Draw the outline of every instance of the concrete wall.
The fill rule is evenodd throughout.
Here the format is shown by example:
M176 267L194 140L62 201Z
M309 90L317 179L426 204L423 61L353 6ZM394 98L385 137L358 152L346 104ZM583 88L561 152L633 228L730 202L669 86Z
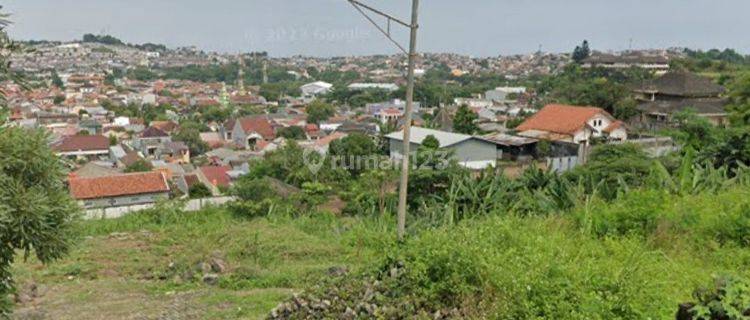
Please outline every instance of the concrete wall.
M124 206L92 209L85 210L83 218L88 220L93 219L108 219L119 218L131 213L152 208L155 206L155 203L150 203L148 204L144 204ZM188 212L198 211L208 206L214 205L222 205L234 200L234 197L212 197L214 198L194 199L190 200L185 203L184 210Z
M161 199L168 198L168 193L154 193L150 194L146 194L129 196L95 199L80 201L84 208L99 208L123 206L138 205L143 204L154 203Z

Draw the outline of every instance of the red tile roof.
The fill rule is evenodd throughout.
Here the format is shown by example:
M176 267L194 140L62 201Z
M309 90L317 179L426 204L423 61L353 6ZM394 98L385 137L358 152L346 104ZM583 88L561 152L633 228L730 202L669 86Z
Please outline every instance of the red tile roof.
M109 138L99 135L75 135L66 137L61 141L55 145L53 145L53 150L60 152L91 151L100 151L109 149Z
M610 133L615 130L624 126L624 124L622 121L618 120L610 124L610 125L602 131L609 133Z
M157 138L168 137L169 135L164 131L160 129L153 126L151 126L147 128L139 135L143 138Z
M174 131L178 128L178 124L172 121L152 121L150 126L161 130L167 133L169 133Z
M203 174L206 179L214 186L219 186L228 187L231 181L229 176L228 176L227 172L233 169L229 166L204 166L199 169Z
M246 133L250 133L254 132L260 134L264 139L271 140L275 138L274 130L270 122L266 117L260 116L256 116L252 117L249 117L238 119L239 123L242 128Z
M138 173L118 175L94 178L73 178L69 179L69 186L71 195L76 199L80 200L144 194L169 192L170 188L163 173L159 172L147 172L145 173Z
M585 107L554 104L546 106L541 110L519 125L516 130L520 131L535 130L572 135L585 126L587 121L597 114L604 114L610 116L603 109L595 107Z

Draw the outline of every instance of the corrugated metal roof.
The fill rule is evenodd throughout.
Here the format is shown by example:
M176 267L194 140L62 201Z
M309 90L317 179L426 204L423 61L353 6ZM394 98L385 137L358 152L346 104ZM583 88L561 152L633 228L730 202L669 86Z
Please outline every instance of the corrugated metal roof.
M421 144L422 142L427 136L432 135L440 142L440 147L447 147L473 138L475 138L469 135L448 132L418 127L412 127L411 130L410 140L412 143ZM403 130L386 135L387 138L396 140L403 141Z

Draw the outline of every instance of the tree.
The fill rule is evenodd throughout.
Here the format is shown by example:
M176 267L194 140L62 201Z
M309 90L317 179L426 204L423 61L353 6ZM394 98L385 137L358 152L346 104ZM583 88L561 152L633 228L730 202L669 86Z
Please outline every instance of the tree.
M568 174L568 178L574 182L583 182L590 193L596 191L606 199L614 199L623 184L633 187L641 186L643 182L650 172L654 161L637 145L628 143L614 145L608 144L597 146L593 149L585 166L580 166Z
M51 81L53 85L60 89L64 89L65 87L63 82L56 70L53 70L52 73L51 77Z
M478 117L476 113L472 111L469 107L465 105L461 105L458 109L455 117L453 123L453 128L455 132L459 133L468 134L470 135L475 133L479 130L475 122Z
M572 56L573 61L580 64L583 60L589 57L591 52L589 46L588 40L584 40L582 44L574 49Z
M29 130L21 128L9 127L0 129L0 206L0 319L10 311L10 303L6 298L13 289L10 267L13 262L16 251L23 251L26 256L33 253L42 263L48 263L63 256L69 250L73 224L80 209L64 187L63 181L66 176L62 162L48 146L49 136L41 130Z
M736 127L750 126L750 72L745 72L734 81L732 83L729 88L729 95L730 103L727 108L730 113L730 120L732 125Z
M118 144L118 141L117 136L113 135L115 134L110 134L108 138L109 140L109 144L110 146L114 146Z
M204 198L212 196L212 192L211 191L206 185L202 183L198 183L189 188L189 197L194 199L199 198Z
M183 122L173 136L173 140L178 141L184 142L188 147L192 156L196 156L205 153L209 148L208 144L200 138L200 132L201 124L193 122Z
M128 173L143 172L147 172L152 170L152 167L150 163L143 159L140 159L127 166L124 170L124 172Z
M317 100L307 106L306 111L308 115L307 121L311 123L319 124L321 122L327 120L335 114L335 108L330 104Z
M282 137L286 139L297 140L302 140L306 139L306 135L305 130L298 126L291 126L289 127L284 127L277 130L277 137Z
M345 166L353 176L357 176L362 172L366 170L365 166L371 163L378 164L368 160L377 160L374 156L379 152L378 148L373 139L366 135L361 133L353 133L343 138L330 143L329 151L334 160Z

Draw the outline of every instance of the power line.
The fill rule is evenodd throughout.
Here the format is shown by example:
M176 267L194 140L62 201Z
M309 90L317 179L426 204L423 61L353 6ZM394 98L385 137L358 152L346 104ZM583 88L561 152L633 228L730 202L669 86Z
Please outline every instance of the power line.
M412 0L411 22L407 23L381 11L364 4L357 0L347 0L351 4L388 39L404 53L408 55L408 60L407 83L405 116L403 137L402 166L399 191L398 219L398 236L399 240L403 240L405 236L406 214L407 205L409 168L410 150L410 142L415 75L414 77L416 57L418 22L418 16L419 0ZM391 22L394 22L410 29L410 42L408 51L391 36ZM387 25L385 28L376 23L374 19L367 14L368 11L375 14L387 18Z

